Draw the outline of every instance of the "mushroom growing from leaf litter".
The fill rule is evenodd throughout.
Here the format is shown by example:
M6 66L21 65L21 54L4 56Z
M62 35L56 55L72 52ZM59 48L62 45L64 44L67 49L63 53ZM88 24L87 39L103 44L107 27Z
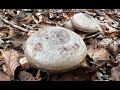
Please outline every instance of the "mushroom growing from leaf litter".
M65 22L64 25L64 27L73 31L75 31L75 29L72 24L71 19L70 20Z
M82 62L84 62L87 54L87 50L86 46L84 42L80 36L74 32L68 29L62 27L56 26L51 26L51 27L44 29L43 29L32 34L27 40L25 44L25 48L24 50L26 57L29 61L30 62L36 66L41 69L41 71L57 73L69 71L74 69L80 66Z
M92 33L100 31L102 32L102 30L100 26L99 25L99 24L96 19L89 15L85 13L78 13L74 15L73 16L71 21L73 26L73 27L80 31L87 32L88 33Z

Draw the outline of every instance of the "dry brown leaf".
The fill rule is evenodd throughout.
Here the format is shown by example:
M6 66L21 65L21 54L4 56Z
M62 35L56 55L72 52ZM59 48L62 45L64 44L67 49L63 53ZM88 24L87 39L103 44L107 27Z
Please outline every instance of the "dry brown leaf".
M19 47L19 45L21 49L21 47L26 41L28 37L27 35L21 35L21 37L14 37L16 38L13 37L11 41L9 42L11 42L13 46L11 47Z
M4 36L7 35L10 29L9 27L3 26L1 27L0 28L0 36Z
M98 47L104 48L108 50L109 50L109 53L110 51L113 55L117 56L115 55L120 53L119 45L120 47L120 40L116 38L105 38L101 40L98 45L100 46Z
M20 58L19 61L20 64L23 65L26 63L28 63L28 59L27 61L26 57L22 57L24 58Z
M96 73L92 76L91 77L91 81L95 81L97 78L97 73Z
M94 62L98 61L99 60L104 60L102 61L106 60L110 60L109 55L109 53L107 52L108 51L103 48L99 48L93 49L95 48L91 48L89 49L88 50L88 54L92 59L93 57Z
M120 81L120 63L118 66L111 69L111 76L110 74L109 80L116 81Z
M9 30L9 35L12 37L19 38L24 36L25 34L25 32L23 32L16 30L12 28Z
M37 31L33 29L32 30L28 30L30 31L26 34L29 36L31 36L31 34L32 34Z
M109 54L105 49L101 48L97 50L96 51L93 56L93 59L96 60L109 60L110 58L109 59Z
M19 56L17 52L18 51L16 51L12 49L8 50L1 50L2 54L3 59L4 57L5 65L7 70L6 71L8 72L6 72L9 76L14 77L14 73L16 68L21 64L18 63L19 57Z
M24 71L20 71L18 75L18 79L21 81L35 81L35 79L32 75L31 73Z
M109 61L110 60L109 55L109 53L107 52L108 51L103 48L99 48L93 49L95 48L90 48L89 50L88 48L88 53L89 57L93 59L92 63L100 67L104 67Z
M0 67L5 63L2 56L1 55L0 53Z
M23 69L34 68L34 65L29 62L28 61L26 58L27 57L23 57L19 59L19 62L20 64Z
M87 40L87 42L91 45L87 45L87 49L96 48L97 48L98 43L97 40L91 39Z
M94 75L97 70L98 72L98 68L92 67L78 67L78 68L67 72L55 74L51 74L49 77L49 81L85 81L90 80L92 75Z
M2 71L0 71L0 81L10 81L10 76L7 75L7 74Z
M115 37L117 34L116 29L110 26L106 23L100 23L100 25L102 28L105 34L109 37Z
M24 20L26 24L30 23L34 21L34 17L32 16L28 16L21 20L23 22Z
M35 80L41 80L40 74L41 76L40 71L40 69L39 69L35 77L34 76Z
M113 20L107 15L105 15L105 20L107 20L109 24L113 24L111 23L115 20Z

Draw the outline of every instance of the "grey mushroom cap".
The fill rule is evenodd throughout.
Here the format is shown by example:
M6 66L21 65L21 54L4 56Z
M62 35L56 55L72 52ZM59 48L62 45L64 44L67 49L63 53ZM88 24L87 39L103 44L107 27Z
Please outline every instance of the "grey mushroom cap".
M79 13L75 14L72 18L72 21L71 21L74 28L75 28L80 31L92 33L100 31L102 31L101 27L99 25L98 21L96 19L89 15L85 13Z
M87 54L87 50L86 46L84 42L79 35L78 35L72 31L68 29L62 27L56 26L58 27L50 27L46 29L39 31L36 32L31 35L27 40L25 46L25 53L26 57L28 60L39 68L42 70L40 71L55 72L63 72L71 70L79 66L84 61Z
M75 31L75 29L72 24L71 19L70 20L65 22L64 25L64 27L73 31Z

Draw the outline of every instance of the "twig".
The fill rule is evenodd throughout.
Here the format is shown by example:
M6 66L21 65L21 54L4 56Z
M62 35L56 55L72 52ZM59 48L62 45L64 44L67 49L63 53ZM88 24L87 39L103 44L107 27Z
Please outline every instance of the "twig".
M26 29L14 24L5 19L1 16L0 15L0 19L5 23L9 25L22 31L28 32L29 30Z
M85 37L84 39L88 39L93 38L103 33L99 32L90 36Z
M32 29L32 26L31 26L25 24L21 24L27 28Z

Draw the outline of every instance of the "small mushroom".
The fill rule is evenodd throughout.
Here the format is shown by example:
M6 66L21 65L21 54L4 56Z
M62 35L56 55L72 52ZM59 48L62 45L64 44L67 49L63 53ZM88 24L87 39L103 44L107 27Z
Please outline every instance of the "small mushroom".
M51 72L57 73L61 72L64 72L75 69L76 68L80 66L83 61L84 63L85 58L87 54L87 49L85 44L81 37L77 34L70 30L62 27L57 26L55 27L51 26L51 27L44 29L40 31L38 31L32 34L27 40L25 44L24 52L25 52L26 57L28 60L30 62L36 66L42 70L40 71Z
M102 32L102 30L100 26L99 25L99 24L96 19L89 15L85 13L79 13L75 14L72 18L72 23L73 27L80 31L92 33L100 31Z
M73 31L75 31L75 28L72 26L71 19L70 20L65 22L64 25L64 27Z

